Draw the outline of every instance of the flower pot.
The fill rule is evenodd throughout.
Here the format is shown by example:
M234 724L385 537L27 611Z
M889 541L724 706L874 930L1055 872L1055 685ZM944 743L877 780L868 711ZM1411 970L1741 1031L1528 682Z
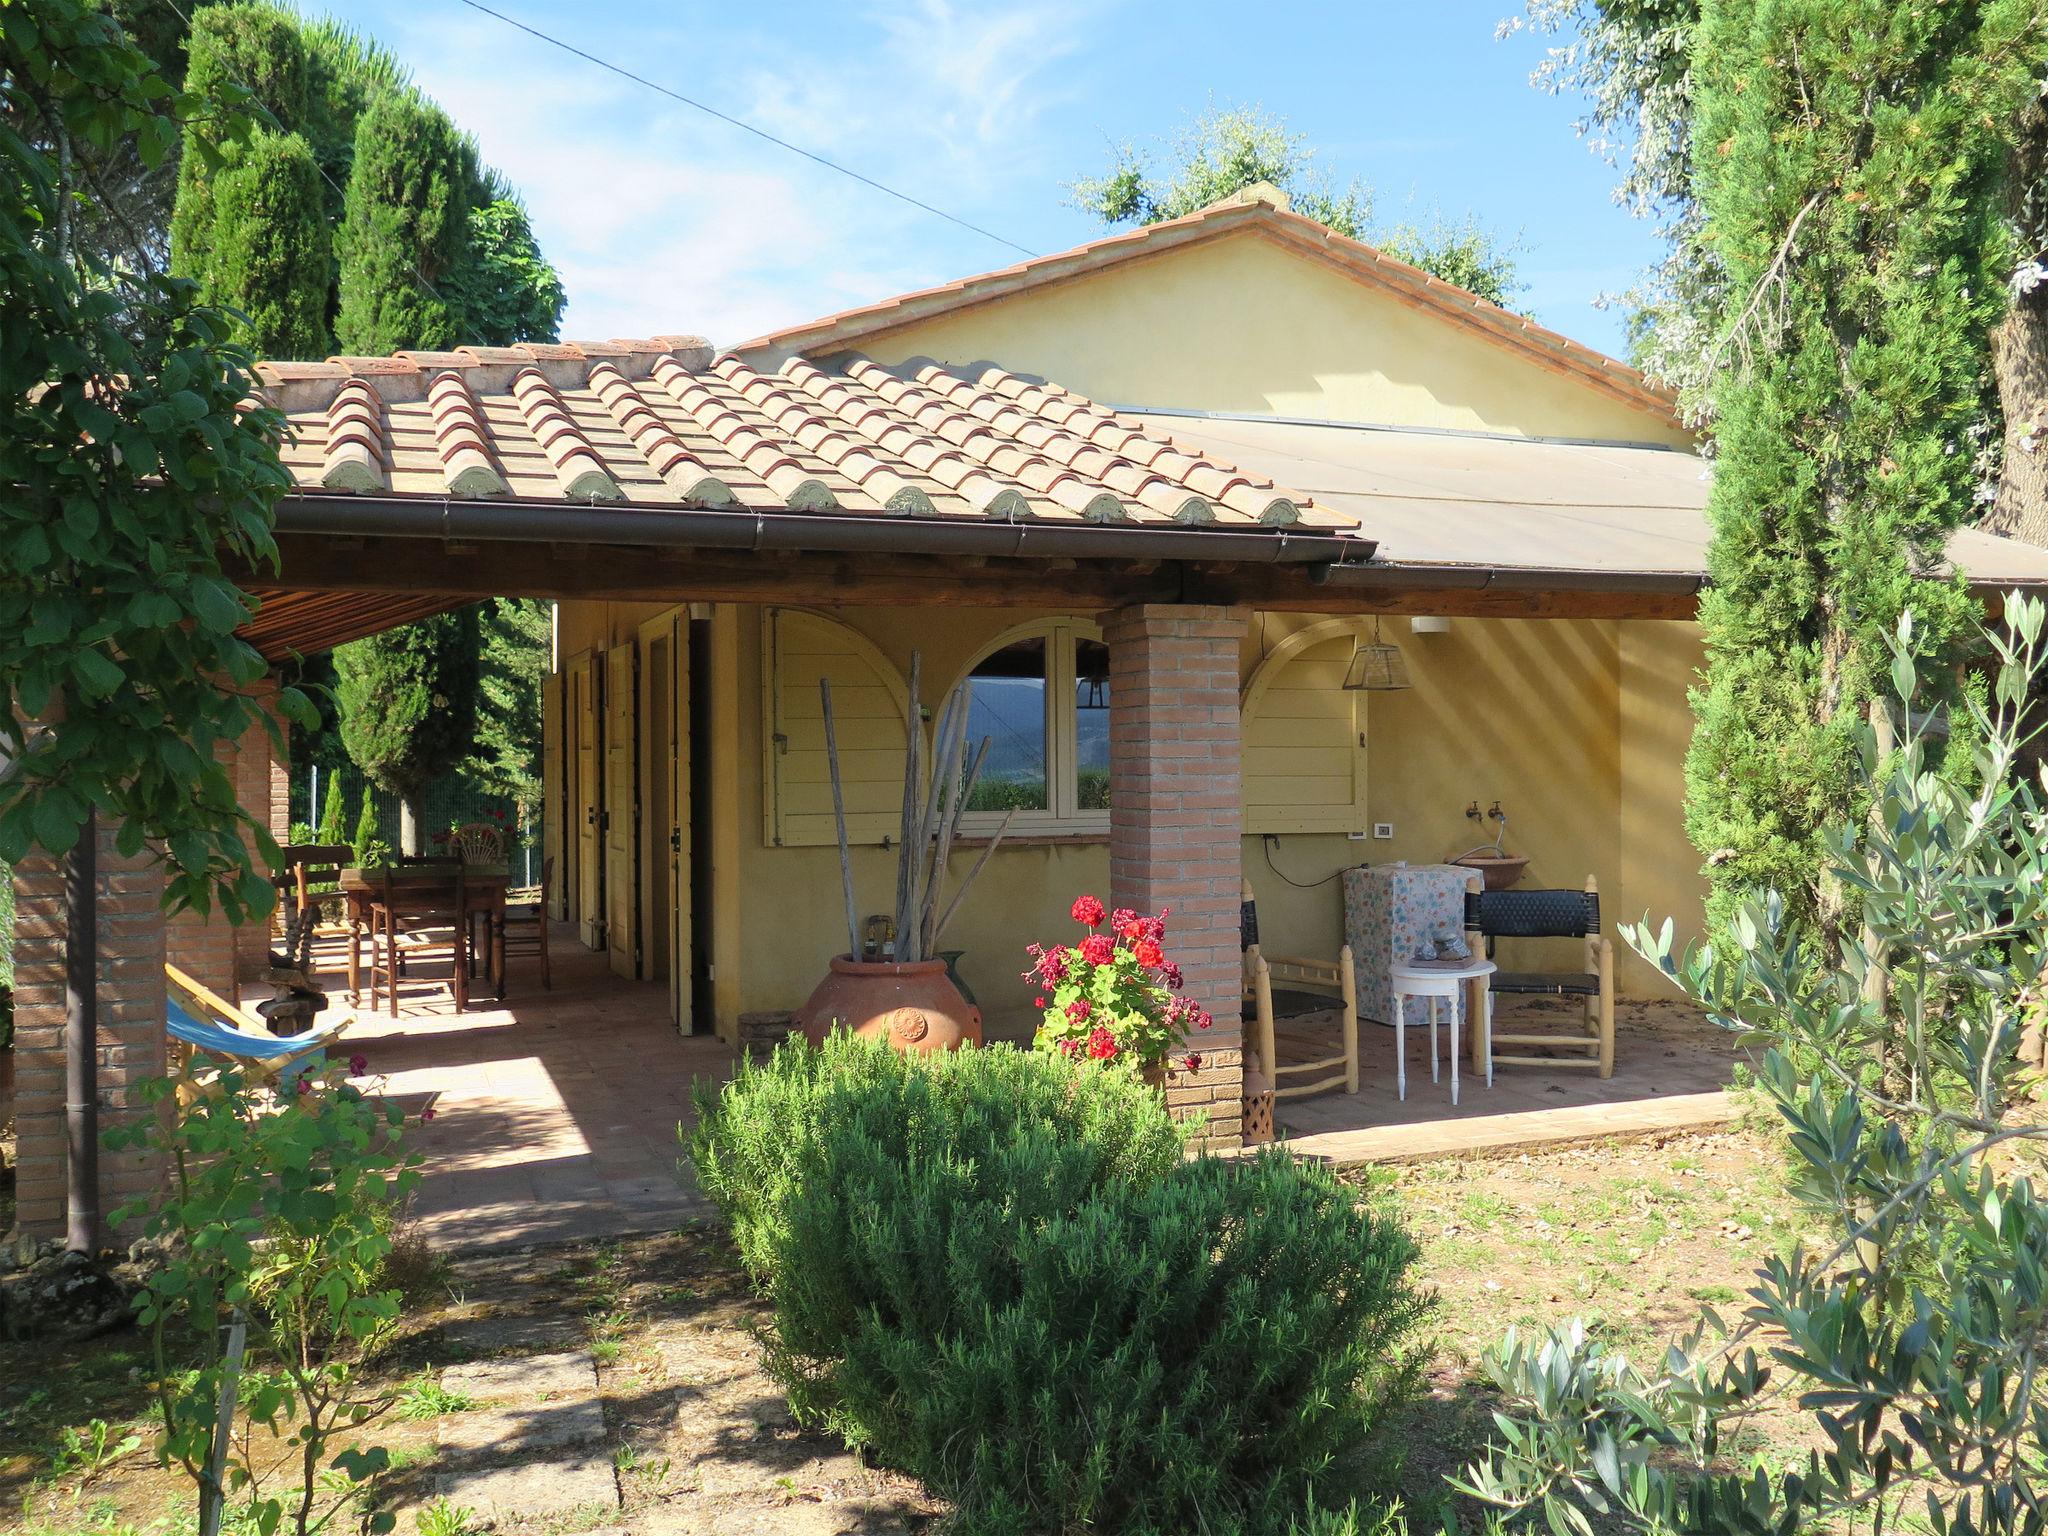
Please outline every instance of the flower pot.
M855 961L845 956L834 956L828 972L795 1017L806 1039L815 1045L840 1026L862 1036L884 1038L900 1049L916 1051L950 1050L983 1043L981 1010L967 1002L950 978L944 959L907 963Z

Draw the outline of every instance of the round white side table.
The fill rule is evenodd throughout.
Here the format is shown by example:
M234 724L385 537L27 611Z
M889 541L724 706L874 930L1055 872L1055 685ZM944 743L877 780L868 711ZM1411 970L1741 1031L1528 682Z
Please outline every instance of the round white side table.
M1398 1097L1406 1099L1405 1044L1405 998L1416 997L1428 999L1432 1082L1439 1081L1437 1036L1438 998L1452 1000L1450 1024L1450 1087L1453 1106L1459 1102L1459 1016L1455 1004L1461 986L1477 981L1476 1027L1479 1031L1479 1061L1484 1063L1487 1086L1492 1086L1492 995L1486 979L1498 969L1491 960L1479 959L1456 965L1401 962L1390 967L1396 1017L1397 1081Z

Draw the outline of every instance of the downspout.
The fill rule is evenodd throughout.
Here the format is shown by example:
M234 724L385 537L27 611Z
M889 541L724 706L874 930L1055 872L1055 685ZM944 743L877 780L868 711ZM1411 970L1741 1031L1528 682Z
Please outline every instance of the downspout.
M97 1014L97 813L90 807L78 839L64 859L66 937L65 960L65 1045L67 1165L67 1250L89 1256L97 1251L100 1225L98 1165Z

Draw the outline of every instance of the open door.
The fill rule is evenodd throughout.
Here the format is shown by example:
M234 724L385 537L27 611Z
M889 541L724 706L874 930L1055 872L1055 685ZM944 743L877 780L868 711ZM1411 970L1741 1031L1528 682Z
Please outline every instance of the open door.
M613 973L630 979L640 975L640 949L636 907L638 876L639 800L637 648L630 642L606 651L604 670L604 744L602 828L604 943Z
M589 651L572 658L567 676L569 681L568 722L574 772L572 788L574 867L565 883L570 896L569 917L576 925L586 948L604 948L602 799L601 672Z
M640 913L642 928L642 979L663 981L669 989L671 1016L681 1034L693 1029L691 892L690 624L685 610L676 609L640 626L642 832L640 842Z

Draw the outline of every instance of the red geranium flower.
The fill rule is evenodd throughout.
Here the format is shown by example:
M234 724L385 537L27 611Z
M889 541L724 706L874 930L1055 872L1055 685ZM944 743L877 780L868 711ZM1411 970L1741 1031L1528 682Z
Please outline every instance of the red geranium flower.
M1099 899L1091 895L1085 895L1074 901L1070 914L1073 919L1091 928L1098 927L1105 919L1106 909Z
M1075 1022L1085 1021L1091 1015L1093 1010L1092 1004L1087 998L1077 998L1068 1005L1065 1011L1068 1017Z
M1120 1048L1115 1038L1107 1028L1097 1027L1089 1036L1087 1044L1088 1055L1093 1059L1104 1060L1112 1058L1118 1054Z
M1183 977L1180 967L1173 961L1162 961L1160 968L1165 985L1172 991L1179 991L1183 984Z
M1098 966L1110 964L1114 960L1115 943L1108 935L1096 933L1085 939L1080 947L1081 957L1089 964Z
M1189 1070L1199 1070L1203 1062L1202 1056L1198 1053L1190 1053L1186 1058L1186 1064Z
M1046 998L1041 995L1034 998L1034 1006L1043 1009L1046 1005Z
M1129 908L1120 908L1111 913L1110 924L1112 929L1118 936L1127 936L1127 931L1136 922L1136 914Z
M1134 957L1140 965L1153 969L1160 968L1164 962L1163 948L1158 941L1150 938L1140 938L1133 946Z

